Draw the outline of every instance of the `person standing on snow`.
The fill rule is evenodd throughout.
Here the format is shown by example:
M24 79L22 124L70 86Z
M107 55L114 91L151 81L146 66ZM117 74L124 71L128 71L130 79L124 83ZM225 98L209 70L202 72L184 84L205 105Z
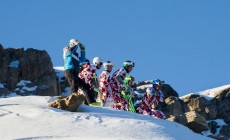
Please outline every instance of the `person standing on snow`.
M111 61L107 61L103 63L103 67L104 69L101 74L100 74L98 78L99 84L99 90L101 94L99 98L99 101L102 102L102 105L108 107L113 107L112 94L112 90L110 84L110 74L112 70L112 68L114 65Z
M155 95L158 102L157 107L158 110L161 110L162 106L162 105L164 102L164 97L163 93L160 88L161 88L164 83L165 82L158 79L155 80L153 80L153 84L152 88L149 88L149 91L153 93L155 94L153 95Z
M121 91L122 98L123 97L126 101L127 106L128 104L128 111L135 113L136 113L136 111L134 107L134 91L132 87L133 85L133 83L135 79L133 76L128 75L128 76L125 77L124 81L124 85L125 89Z
M90 88L92 92L96 92L96 94L98 94L99 90L98 80L97 77L96 70L101 68L101 67L103 63L102 59L98 57L95 57L93 60L93 64L89 64L91 63L87 60L83 63L82 64L82 69L80 73L79 74L79 78L83 80L84 82L85 83L89 85L88 89L89 88ZM96 99L97 96L94 98Z
M85 46L75 39L71 39L69 43L69 46L64 47L63 50L64 68L64 74L71 88L71 93L69 94L74 94L78 95L78 88L80 87L83 91L86 98L87 103L89 104L95 101L92 94L88 88L87 87L87 86L78 76L80 69L80 62L84 62L85 60ZM79 47L81 56L79 56L77 50Z
M163 82L158 79L157 80L153 80L153 84L151 88L147 88L146 91L146 93L143 98L141 104L137 109L140 114L149 115L154 117L161 118L165 119L166 118L163 112L159 110L158 111L160 102L164 102L164 98L163 94L160 89L161 85L162 87Z
M134 62L128 60L123 63L123 68L121 68L114 72L111 78L111 83L110 81L112 90L113 93L112 94L114 101L114 103L113 108L121 110L126 110L127 112L128 108L128 107L125 100L121 95L121 91L124 90L125 90L125 88L123 84L124 84L124 80L126 76L127 73L130 73L135 65Z

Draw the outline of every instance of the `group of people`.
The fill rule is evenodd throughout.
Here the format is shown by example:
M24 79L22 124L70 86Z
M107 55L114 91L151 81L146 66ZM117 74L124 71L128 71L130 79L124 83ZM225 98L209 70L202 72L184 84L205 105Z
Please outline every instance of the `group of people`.
M160 111L159 107L162 102L164 102L164 98L163 94L160 89L160 86L164 83L158 79L153 81L153 86L147 89L144 97L139 107L136 108L134 105L134 91L132 87L134 81L134 77L128 75L132 70L135 66L134 62L128 60L123 63L123 67L117 70L111 75L110 74L112 71L114 64L110 61L102 61L102 59L98 57L93 58L92 65L89 60L85 56L85 46L75 39L71 39L68 46L64 47L63 51L64 67L64 73L67 80L71 88L71 94L83 94L86 98L85 104L89 105L98 104L102 106L111 107L115 109L133 112L135 112L146 115L150 115L154 117L161 118L165 118L164 113ZM96 72L99 68L104 67L102 72L98 77ZM80 50L78 54L78 49Z

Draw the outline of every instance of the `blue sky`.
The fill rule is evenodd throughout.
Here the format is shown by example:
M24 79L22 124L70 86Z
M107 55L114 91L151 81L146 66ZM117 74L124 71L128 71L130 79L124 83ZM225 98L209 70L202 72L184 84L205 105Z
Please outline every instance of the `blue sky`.
M62 52L62 48L68 44L69 39L76 38L86 46L87 56L91 61L93 57L98 56L105 60L112 60L115 64L114 70L120 68L124 60L133 60L137 65L130 74L136 77L136 81L147 80L158 78L163 80L170 85L181 95L199 91L224 85L230 83L229 75L230 29L230 1L228 0L162 0L145 0L141 1L137 0L69 0L63 1L59 0L2 0L0 3L0 43L6 48L12 47L17 48L21 47L28 48L34 48L47 51L51 57L54 66L63 66Z

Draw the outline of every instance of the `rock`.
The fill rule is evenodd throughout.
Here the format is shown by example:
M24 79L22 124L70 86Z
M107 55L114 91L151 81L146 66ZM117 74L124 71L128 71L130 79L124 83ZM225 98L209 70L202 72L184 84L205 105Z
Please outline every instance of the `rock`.
M211 119L211 120L216 118L217 114L217 109L216 105L210 105L212 106L205 107L205 111L206 115L207 118L205 119L210 119Z
M202 133L200 132L209 130L209 128L205 118L194 111L189 111L191 112L186 112L185 114L178 116L169 116L171 117L166 120L174 121L186 126L192 130L197 133Z
M229 137L230 139L230 127L227 125L223 125L220 130L220 134L223 136L228 139Z
M221 116L222 113L230 111L230 101L228 99L224 99L223 101L219 103L218 110L218 114Z
M184 105L179 98L172 96L169 97L165 99L165 103L166 105L162 111L163 111L166 116L167 117L174 116L178 116L184 113L185 111L185 110L181 108L184 108Z
M209 128L210 128L210 132L213 134L214 134L218 131L217 130L219 127L217 123L218 122L212 121L211 120L208 124Z
M199 95L193 94L189 94L191 95L187 95L182 98L181 98L184 102L184 103L188 104L190 102L194 99L200 97Z
M83 95L71 94L70 96L63 99L59 99L50 103L49 104L50 107L56 108L69 111L74 112L76 112L79 106L83 103L84 103L85 99L85 96Z
M203 97L196 97L198 98L191 99L190 102L187 103L187 106L190 111L195 111L202 115L202 116L207 117L207 112L206 114L205 108L208 112L209 111L208 108L208 107L210 104L210 102L206 99Z
M1 82L6 83L6 85L5 87L11 91L11 90L15 89L16 85L20 80L19 78L20 72L18 67L20 66L14 63L17 62L18 62L18 58L22 55L23 50L22 48L18 49L8 48L9 49L5 49L3 55L2 53L2 57L0 59L1 65L0 72L0 76Z
M171 96L173 96L178 97L178 93L169 85L167 84L163 84L161 88L161 89L163 93L165 98L167 98Z
M49 56L46 51L42 50L30 49L25 50L22 48L15 49L13 48L8 48L4 50L3 47L0 47L0 53L2 53L1 57L0 58L0 77L1 81L0 82L5 84L5 88L7 88L10 92L14 92L17 87L17 83L18 83L22 80L27 80L32 82L33 86L37 86L37 91L32 93L36 95L52 96L59 95L60 93L60 86L57 79L55 71L53 69L53 65ZM30 92L26 93L24 94L29 94Z
M171 116L168 118L167 119L167 120L172 121L174 121L181 124L186 126L187 122L188 124L186 116L183 114L184 115L176 116Z
M185 114L187 121L186 127L187 126L195 132L197 133L201 133L200 132L209 130L209 128L205 118L194 111L192 111L185 113Z
M230 100L230 92L226 93L226 94L225 98Z
M223 101L226 97L227 95L229 98L230 94L229 96L230 90L230 88L227 88L221 91L219 91L215 93L215 97L219 102Z

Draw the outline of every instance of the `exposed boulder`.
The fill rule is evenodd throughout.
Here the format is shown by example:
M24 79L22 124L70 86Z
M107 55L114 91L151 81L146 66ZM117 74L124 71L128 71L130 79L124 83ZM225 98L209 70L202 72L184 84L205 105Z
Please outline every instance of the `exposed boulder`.
M227 125L223 125L220 130L220 134L226 138L226 139L230 138L230 127Z
M219 91L215 93L215 97L219 102L222 101L227 98L228 100L230 97L229 93L230 95L230 88L226 88L226 89Z
M230 114L230 88L225 88L227 89L222 90L218 92L217 92L215 97L212 101L212 104L215 104L217 109L217 118L224 119L227 124L230 125L230 116L229 118Z
M197 133L202 133L200 132L209 130L209 128L205 118L194 111L189 111L191 112L186 112L185 114L178 116L172 116L166 120L168 120L177 122L186 126L192 130Z
M215 119L217 115L217 106L216 104L212 104L212 102L208 100L204 97L200 97L199 95L190 95L183 98L182 99L185 103L187 105L187 109L190 111L195 111L199 113L201 115L208 119Z
M227 85L222 87L216 88L212 90L207 90L202 94L202 98L200 94L192 94L182 97L182 99L186 105L188 109L188 110L197 112L198 114L202 116L207 120L209 121L208 124L210 131L211 134L208 136L215 139L226 140L230 138L229 134L230 134L229 130L230 126L230 98L230 87ZM215 120L219 120L217 119L223 120L226 124L222 126L222 124L220 125L215 122ZM173 118L178 122L180 122L178 118ZM209 96L206 100L205 96ZM183 120L185 119L180 119ZM183 122L182 120L181 123Z
M216 119L217 115L217 106L212 104L210 104L210 106L205 107L205 111L204 109L205 115L203 116L207 117L205 118L209 120Z
M49 104L50 107L56 108L69 111L74 112L76 112L79 106L83 103L84 103L85 99L85 96L83 95L71 94L70 96L65 98L56 100L50 103Z
M174 96L171 96L165 99L165 104L166 104L163 110L163 111L166 116L167 117L174 116L178 116L185 113L185 109L184 104L179 98Z
M187 105L187 106L190 111L194 111L199 112L197 113L204 115L202 116L206 115L205 108L207 108L209 105L209 101L203 97L198 97L190 101Z
M178 93L168 84L163 84L161 88L161 89L163 93L165 98L167 98L171 96L178 97Z
M214 134L216 133L218 128L220 128L220 126L218 126L218 123L214 121L210 121L209 123L208 121L208 125L210 129L210 131L213 135Z
M10 92L14 91L18 91L18 86L17 85L20 81L25 80L30 81L32 82L31 87L36 86L37 86L36 91L33 92L33 94L38 95L48 95L52 96L59 95L60 93L59 85L58 80L56 76L56 74L53 68L53 65L49 56L46 51L42 50L38 50L30 48L26 50L22 48L8 48L2 51L1 46L0 48L0 53L2 53L0 60L0 82L5 84L5 88L7 88ZM24 94L30 94L30 92L24 91L28 92Z
M199 95L194 94L191 94L187 95L181 98L184 102L185 103L187 104L194 99L200 97Z

